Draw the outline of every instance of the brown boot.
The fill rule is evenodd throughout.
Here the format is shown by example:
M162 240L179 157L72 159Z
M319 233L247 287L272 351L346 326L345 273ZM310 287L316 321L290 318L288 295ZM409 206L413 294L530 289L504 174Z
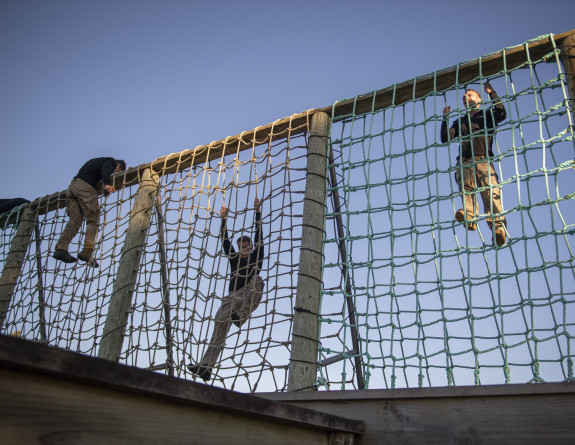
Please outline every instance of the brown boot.
M462 208L456 211L455 218L458 222L464 222L465 220L465 214ZM477 224L474 222L469 222L467 225L467 229L471 231L475 231L477 228Z
M92 258L92 251L88 249L84 248L78 255L78 259L86 263L86 265L90 267L96 268L100 267L96 260Z

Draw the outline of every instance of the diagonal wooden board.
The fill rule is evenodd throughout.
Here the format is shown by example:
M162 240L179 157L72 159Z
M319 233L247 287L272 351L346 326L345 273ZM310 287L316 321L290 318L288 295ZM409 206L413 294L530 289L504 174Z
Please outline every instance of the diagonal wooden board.
M363 433L363 422L269 400L249 394L244 394L163 375L7 336L0 336L0 444L118 444L133 443L144 444L223 443L227 445L251 443L297 444L312 443L322 444L353 443L354 437Z

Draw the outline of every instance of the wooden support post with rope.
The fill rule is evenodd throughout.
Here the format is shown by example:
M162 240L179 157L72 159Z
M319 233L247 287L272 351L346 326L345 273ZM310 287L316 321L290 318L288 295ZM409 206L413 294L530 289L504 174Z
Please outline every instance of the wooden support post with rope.
M561 60L566 76L566 82L568 87L571 106L572 119L575 119L575 43L575 34L572 34L564 39L561 45Z
M108 313L99 350L98 357L114 361L118 361L120 357L132 299L135 289L142 254L144 247L152 213L156 200L156 196L158 189L158 176L152 173L152 169L146 169L143 173L130 217L130 221L121 255L116 278L114 284Z
M321 287L322 249L326 195L327 155L330 126L330 118L325 112L312 115L307 158L307 168L302 229L302 237L299 262L296 303L294 309L294 316L292 338L292 347L289 366L288 391L312 390L317 377L319 341L319 318Z
M44 295L44 291L41 249L41 237L38 219L36 219L34 227L35 235L36 256L37 278L38 305L39 315L39 324L40 338L41 342L46 343L47 339L45 313L45 307L46 305Z
M33 211L28 204L23 210L20 216L16 233L12 241L10 250L7 256L0 280L0 329L4 326L5 321L10 305L21 271L31 240L32 234L36 225L36 219Z

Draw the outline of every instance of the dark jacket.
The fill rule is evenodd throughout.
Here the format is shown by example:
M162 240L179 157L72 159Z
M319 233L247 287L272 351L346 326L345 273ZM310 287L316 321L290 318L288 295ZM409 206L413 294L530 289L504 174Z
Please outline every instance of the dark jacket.
M99 158L95 158L88 161L82 166L75 178L81 179L92 186L95 190L99 181L103 181L104 185L111 185L111 175L117 164L117 162L114 158L108 157L101 157Z
M224 252L228 257L230 264L231 274L230 274L229 291L232 292L240 289L246 286L249 281L253 276L258 274L262 266L264 257L264 249L262 241L261 213L256 211L256 227L254 241L255 248L250 254L248 258L242 258L234 249L229 239L226 224L226 218L222 218L220 233L222 239Z
M441 128L441 142L445 143L459 136L461 145L460 157L469 158L475 156L480 156L484 157L487 153L493 157L492 145L494 129L496 125L506 118L506 111L500 99L495 91L491 91L490 97L494 104L494 107L484 108L480 107L473 115L467 113L463 116L455 120L448 132L447 127L448 123L447 118L443 120Z

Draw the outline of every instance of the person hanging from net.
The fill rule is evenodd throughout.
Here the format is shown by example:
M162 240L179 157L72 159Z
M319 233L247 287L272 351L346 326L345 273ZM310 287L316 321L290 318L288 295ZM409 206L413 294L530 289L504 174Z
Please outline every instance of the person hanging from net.
M237 240L239 253L235 251L229 238L226 223L228 210L223 204L221 210L221 220L220 236L222 240L223 249L230 262L229 294L223 300L214 320L214 330L208 346L199 364L188 365L189 371L206 381L210 381L212 370L224 348L226 339L232 323L239 328L245 323L258 306L262 298L264 286L263 280L259 275L264 257L260 202L256 197L254 202L255 214L255 230L254 245L248 236L240 236Z
M506 241L506 220L504 216L499 216L502 210L501 195L498 178L493 165L493 156L492 146L495 127L506 118L506 111L499 97L492 87L490 83L485 83L484 88L493 103L492 107L481 107L482 100L480 94L472 89L467 89L463 98L463 102L466 109L465 115L456 119L448 130L448 117L451 107L447 105L443 110L443 119L441 129L441 142L445 143L460 136L460 153L457 158L455 179L462 194L463 208L456 211L455 217L458 222L466 222L468 230L477 230L476 216L478 212L478 205L476 197L476 189L480 188L484 211L488 216L486 221L494 235L493 243L503 247Z
M70 184L66 192L67 202L66 208L69 220L56 245L53 257L66 263L75 263L79 259L91 267L98 268L98 262L92 258L98 227L100 210L98 200L97 182L103 181L104 193L108 194L116 191L111 182L111 175L127 169L125 161L107 157L102 157L89 160L81 168ZM76 259L68 251L69 245L78 232L84 219L86 220L86 230L84 246Z

